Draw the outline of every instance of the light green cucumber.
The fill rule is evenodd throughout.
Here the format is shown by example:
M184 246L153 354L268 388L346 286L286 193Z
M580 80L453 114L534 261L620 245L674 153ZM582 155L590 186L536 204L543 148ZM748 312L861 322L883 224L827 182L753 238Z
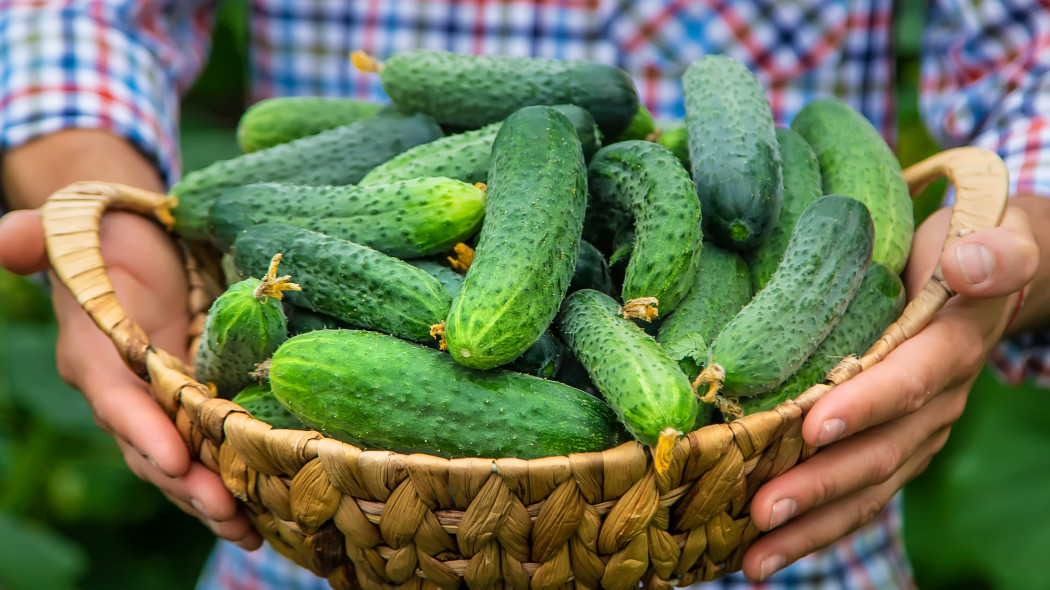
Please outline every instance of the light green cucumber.
M238 121L236 137L239 146L244 153L249 153L365 119L374 115L383 107L379 104L354 98L313 96L295 96L291 97L274 97L261 100L248 107Z
M745 397L768 391L780 385L809 357L838 321L856 292L871 260L874 232L871 217L863 203L849 197L829 194L814 201L803 213L795 227L781 263L764 288L724 327L710 344L704 370L698 378L719 386L723 395L729 397Z
M807 206L823 194L819 164L813 150L802 136L788 128L777 128L776 132L782 161L783 193L783 201L779 216L766 239L754 249L748 252L748 259L755 291L760 290L774 273L782 258L794 226L800 216Z
M887 327L900 317L906 302L906 292L901 278L886 266L879 263L871 263L857 293L836 325L808 359L800 366L798 370L774 391L741 400L741 407L746 415L771 409L783 402L796 397L813 385L823 382L827 373L844 358L851 355L860 356L879 339Z
M561 383L500 369L479 371L462 366L444 353L379 333L363 331L331 330L312 332L289 339L273 356L269 372L271 387L281 403L308 426L327 436L364 448L405 453L423 453L444 457L515 458L528 459L605 450L628 440L610 408L599 399Z
M234 396L231 401L239 405L250 413L254 418L265 422L274 428L300 430L306 429L302 422L281 405L279 401L274 395L268 383L255 383L246 387Z
M619 304L609 296L590 290L579 290L567 297L556 323L557 330L573 354L586 369L591 380L631 434L643 444L653 446L658 468L665 468L675 439L695 428L699 404L689 380L661 346L631 321L622 317Z
M444 286L434 277L410 264L361 245L308 230L278 223L269 223L248 227L239 234L232 247L234 264L240 274L254 274L264 267L268 251L283 252L282 268L296 278L304 290L287 294L289 302L333 317L353 326L376 330L414 341L435 344L430 328L441 322L447 313L451 298Z
M444 327L448 350L456 361L473 368L487 369L511 362L537 341L553 320L566 293L575 269L587 195L586 165L574 127L563 113L543 105L522 108L508 117L494 141L485 214L474 259L450 308Z
M631 139L605 146L594 155L588 165L589 210L621 209L629 212L635 233L634 246L626 267L621 292L621 300L625 303L642 298L654 298L660 314L669 315L691 286L699 263L702 236L700 203L696 197L696 189L686 169L670 151L656 143Z
M449 178L429 177L399 181L388 184L364 186L318 186L275 183L258 183L233 188L223 194L209 212L208 225L212 240L220 249L227 250L240 232L251 226L271 222L280 222L351 241L399 258L422 257L450 250L454 245L471 237L479 230L484 212L486 189Z
M812 147L820 164L824 194L848 195L866 204L875 223L876 242L873 260L887 265L896 273L902 272L909 256L914 230L913 204L898 159L881 135L865 117L841 99L828 97L814 100L806 104L791 123L791 129L801 135Z

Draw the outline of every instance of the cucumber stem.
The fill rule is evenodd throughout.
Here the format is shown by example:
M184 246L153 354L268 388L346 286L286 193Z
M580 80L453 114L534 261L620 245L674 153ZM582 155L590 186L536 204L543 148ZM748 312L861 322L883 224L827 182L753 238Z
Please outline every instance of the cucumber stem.
M700 397L700 401L707 403L715 403L717 394L725 377L725 371L723 367L716 363L712 363L701 371L692 384L693 389L698 392L699 388L704 385L708 385L708 389L706 393Z
M255 365L255 369L250 374L250 376L257 380L261 384L269 380L269 372L271 363L271 359L266 359L266 360Z
M715 395L715 403L722 415L731 419L738 419L743 417L744 413L736 398L724 397L720 395Z
M431 326L430 333L431 337L439 340L439 349L443 351L448 349L445 334L445 325L443 321L439 323Z
M355 68L366 73L381 73L383 68L383 64L363 51L358 50L351 53L351 61Z
M674 446L682 433L672 427L666 427L660 434L653 452L654 466L658 474L662 474L666 472L672 459Z
M454 247L454 256L449 256L448 259L453 270L461 274L465 274L473 262L475 255L475 250L464 243L457 243Z
M283 291L290 290L302 291L300 285L289 282L292 275L286 275L282 277L277 277L276 274L277 267L283 255L277 252L272 258L266 275L262 278L261 282L252 293L256 299L263 299L269 296L275 297L279 300L283 300Z
M626 320L632 318L641 319L647 322L651 322L653 318L658 317L658 302L657 298L651 297L643 297L628 300L621 309L621 313Z

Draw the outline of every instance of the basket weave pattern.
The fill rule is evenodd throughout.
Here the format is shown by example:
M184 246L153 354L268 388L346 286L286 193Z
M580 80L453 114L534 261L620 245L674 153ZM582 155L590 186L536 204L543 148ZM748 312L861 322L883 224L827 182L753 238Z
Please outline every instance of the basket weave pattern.
M208 468L221 475L228 489L243 503L260 532L277 551L328 580L334 588L441 587L554 589L568 587L624 590L639 585L659 589L713 579L740 569L744 553L760 533L749 517L750 500L760 486L816 452L801 437L802 418L825 391L875 364L923 327L953 294L938 270L877 344L860 358L845 358L824 381L775 409L691 432L677 442L668 471L657 475L648 448L633 442L606 451L532 460L464 458L454 459L363 450L310 431L272 429L232 402L214 397L175 356L154 347L118 303L99 251L98 222L106 208L130 209L170 224L170 198L123 186L103 183L78 183L54 194L43 209L48 250L57 275L117 347L129 368L150 382L155 397L174 422L191 452ZM947 240L999 224L1006 205L1006 170L998 156L973 147L946 151L904 171L913 194L935 179L946 175L958 193ZM194 320L190 341L195 345L208 307L221 288L209 260L184 244Z

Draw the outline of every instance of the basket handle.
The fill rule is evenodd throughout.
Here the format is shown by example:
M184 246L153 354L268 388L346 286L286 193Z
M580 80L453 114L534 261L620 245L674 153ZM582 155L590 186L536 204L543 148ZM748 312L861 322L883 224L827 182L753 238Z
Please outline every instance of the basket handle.
M904 170L904 178L913 197L934 181L945 176L955 188L956 194L950 219L948 233L942 251L961 237L973 232L998 226L1002 220L1008 197L1008 172L1002 159L994 152L976 147L961 147L943 151L917 163ZM955 293L946 282L939 261L932 274L918 295L908 303L899 319L888 327L880 339L859 358L851 357L844 359L829 372L824 382L809 388L795 400L805 412L831 387L844 382L882 360L900 344L923 329Z

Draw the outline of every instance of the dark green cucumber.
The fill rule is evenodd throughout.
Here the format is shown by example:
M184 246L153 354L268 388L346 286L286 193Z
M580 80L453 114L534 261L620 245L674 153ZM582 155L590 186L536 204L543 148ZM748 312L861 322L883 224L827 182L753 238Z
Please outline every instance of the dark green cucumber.
M631 321L620 316L620 305L609 296L590 290L580 290L567 297L556 323L557 330L574 355L586 369L594 384L631 434L645 445L656 446L662 442L664 447L695 427L699 404L690 381L660 345Z
M565 115L544 105L521 108L507 118L494 141L485 214L474 259L454 300L445 323L445 335L452 358L467 366L482 369L495 367L517 358L537 340L550 325L567 290L575 269L587 195L586 165L574 127Z
M670 314L691 286L699 261L702 237L700 204L696 197L696 189L686 169L668 149L650 141L630 140L607 145L595 153L588 166L589 211L615 208L628 211L632 219L635 233L634 247L625 271L621 293L622 301L626 302L640 298L656 298L659 314Z
M688 140L688 132L684 121L664 121L658 123L657 134L655 141L667 148L680 160L687 169L692 170L689 153Z
M360 181L361 185L385 183L417 177L440 176L458 179L469 183L486 182L491 159L492 144L503 122L499 121L478 129L451 135L411 148L374 168ZM576 127L585 158L589 158L600 146L599 132L589 111L573 105L555 105L551 107L565 113Z
M462 284L463 276L447 266L430 259L411 259L405 261L423 270L438 280L447 289L451 296L455 296Z
M615 137L628 127L638 110L638 97L633 81L627 73L617 67L588 61L493 55L475 55L417 49L393 54L382 64L380 72L383 88L394 103L407 110L428 114L444 126L466 129L475 129L503 119L522 106L574 104L589 110L605 137Z
M240 232L250 226L271 222L280 222L351 241L399 258L421 257L446 251L478 232L484 212L485 189L450 178L432 177L366 186L317 186L276 183L256 183L230 189L218 199L209 212L208 225L212 241L226 251Z
M251 383L256 365L265 361L287 337L287 321L281 301L281 290L290 284L276 277L271 271L275 270L274 253L281 252L279 248L260 253L262 259L250 274L254 275L230 286L213 302L208 311L194 363L196 377L200 382L213 384L220 397L229 398Z
M233 397L231 401L239 405L250 413L253 417L266 423L275 428L298 430L306 429L302 422L281 405L279 401L273 393L268 383L256 383L248 386Z
M751 299L753 294L751 274L745 261L739 253L723 249L709 242L705 242L701 251L699 267L689 291L672 314L664 318L658 329L656 339L679 364L691 380L695 378L706 359L706 353L709 345L721 330Z
M303 307L286 302L284 307L287 319L288 333L291 336L310 331L324 329L333 329L354 328L350 324L328 315Z
M272 357L269 374L272 388L279 401L308 426L327 436L367 449L380 449L403 453L423 453L445 457L519 458L528 459L605 450L627 440L612 411L601 400L561 383L505 370L476 371L456 363L446 354L373 331L316 331L289 339Z
M444 286L429 274L399 259L388 256L365 246L304 229L277 223L267 223L247 228L239 234L232 247L234 264L241 274L254 274L265 267L267 253L277 251L283 252L282 269L296 278L304 291L287 294L289 302L333 317L354 326L376 330L419 342L432 343L431 327L441 322L447 313L451 298Z
M782 161L783 201L779 216L765 240L747 254L755 291L760 290L774 273L782 258L793 228L799 217L808 205L824 194L822 188L819 164L811 147L800 135L788 128L777 128L776 133Z
M623 141L634 140L648 140L656 130L655 123L651 113L644 103L639 102L637 111L627 128L615 137L606 139L605 144L609 144Z
M844 358L850 355L860 356L879 339L887 327L898 319L904 308L906 301L905 287L899 276L882 263L871 263L859 288L844 314L829 334L798 370L774 391L741 400L741 407L746 415L771 409L786 400L795 398L813 385L823 382L827 373Z
M909 256L914 229L913 206L900 164L892 150L876 129L865 117L842 100L835 98L820 98L807 103L791 123L791 129L800 134L812 147L820 164L824 193L848 195L859 200L868 206L875 224L876 242L873 260L887 265L896 273L901 273Z
M803 213L795 227L781 263L764 288L723 328L710 345L704 371L717 376L719 367L725 373L721 380L721 391L727 397L746 397L770 390L778 386L794 373L832 329L855 294L870 262L874 236L871 217L863 203L849 197L830 195L817 199Z
M692 62L683 75L683 89L692 176L701 202L705 235L712 241L725 248L740 251L755 247L763 240L778 217L782 199L781 163L772 113L763 87L754 75L742 63L723 55L709 55Z
M365 119L374 115L383 107L379 104L352 98L312 96L296 96L292 97L275 97L262 100L248 107L238 121L235 137L243 153L249 153Z
M372 168L411 147L440 137L444 134L433 120L423 115L375 115L364 120L215 163L187 174L171 188L171 194L179 200L172 212L175 218L174 230L185 238L203 240L208 239L207 220L209 209L224 191L232 187L259 182L280 182L311 185L341 185L357 183Z
M580 239L576 268L569 285L568 292L586 288L609 294L613 294L613 285L609 265L605 257L596 247L585 240Z

